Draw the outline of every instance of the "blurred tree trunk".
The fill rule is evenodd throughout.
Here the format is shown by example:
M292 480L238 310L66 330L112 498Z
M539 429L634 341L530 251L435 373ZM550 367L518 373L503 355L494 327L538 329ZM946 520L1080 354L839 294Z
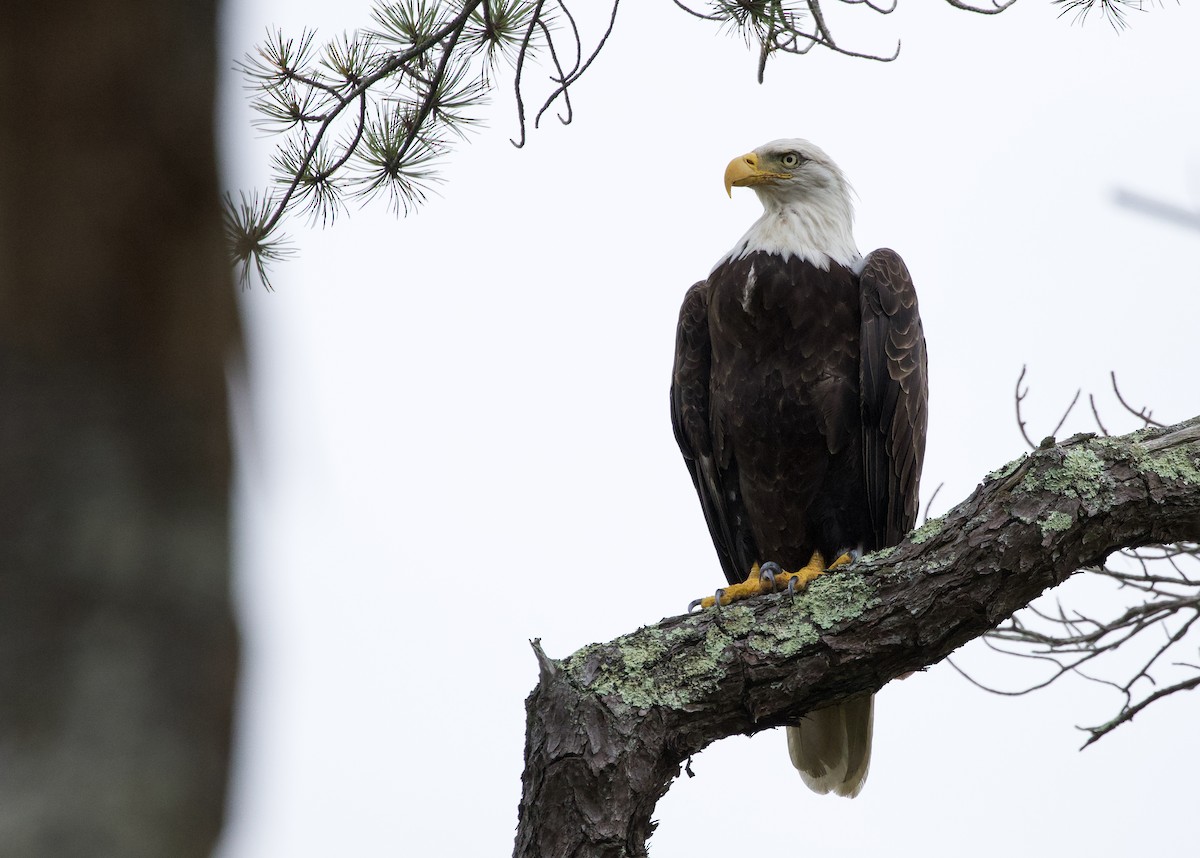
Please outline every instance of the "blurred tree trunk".
M227 362L237 354L239 336L234 297L222 249L213 141L215 0L68 0L61 3L6 3L0 34L0 589L0 854L27 856L199 856L209 854L221 829L238 647L229 599L229 442L226 385Z

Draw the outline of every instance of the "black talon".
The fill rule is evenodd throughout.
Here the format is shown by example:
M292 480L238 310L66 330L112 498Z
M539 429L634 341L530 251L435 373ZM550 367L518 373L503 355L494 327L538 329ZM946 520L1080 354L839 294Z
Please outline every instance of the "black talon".
M724 588L719 588L715 591L714 600L714 609L719 613L721 605L721 599L724 594Z
M794 596L796 591L796 584L797 578L793 577L789 579L787 587L787 592L790 598L794 600Z
M692 613L696 608L702 604L702 599L698 598L689 603L687 610L687 613Z
M775 589L776 585L776 576L782 573L780 566L776 563L772 561L768 561L760 566L760 585L763 580L770 580L772 593Z
M847 548L840 551L837 555L839 558L844 555L850 557L850 563L855 562L863 556L863 552L857 548Z

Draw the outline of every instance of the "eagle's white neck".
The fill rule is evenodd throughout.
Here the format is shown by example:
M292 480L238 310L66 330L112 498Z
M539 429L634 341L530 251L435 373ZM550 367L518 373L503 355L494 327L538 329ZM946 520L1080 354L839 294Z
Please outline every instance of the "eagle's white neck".
M846 187L807 188L803 198L794 193L784 195L767 188L755 188L764 207L764 213L718 264L745 256L756 251L781 255L785 260L794 255L823 270L829 270L830 261L852 268L861 258L854 241L852 231L853 213Z

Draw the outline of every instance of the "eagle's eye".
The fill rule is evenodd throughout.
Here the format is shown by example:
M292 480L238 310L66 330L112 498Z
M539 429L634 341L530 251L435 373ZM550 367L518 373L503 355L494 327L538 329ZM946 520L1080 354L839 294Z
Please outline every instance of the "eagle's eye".
M782 155L781 160L782 164L786 167L791 168L798 166L802 159L798 153L792 152L788 152Z

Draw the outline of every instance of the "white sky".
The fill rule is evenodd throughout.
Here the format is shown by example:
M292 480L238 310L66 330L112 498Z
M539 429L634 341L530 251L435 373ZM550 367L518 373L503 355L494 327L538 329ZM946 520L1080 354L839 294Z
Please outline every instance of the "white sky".
M522 769L524 699L537 680L530 637L556 657L676 613L724 580L668 422L667 394L678 302L758 215L753 194L724 198L720 177L728 159L778 136L807 136L837 159L857 189L859 248L891 246L903 253L919 289L929 349L932 407L924 496L944 480L935 514L964 498L984 474L1023 451L1012 416L1012 389L1022 364L1029 364L1031 434L1047 435L1077 386L1097 393L1110 429L1134 429L1106 390L1114 369L1127 396L1169 422L1200 413L1194 364L1200 234L1115 207L1116 187L1200 208L1199 4L1166 4L1117 37L1100 19L1073 28L1042 0L1025 0L1001 16L983 17L913 0L879 23L860 10L837 31L846 44L885 51L901 36L902 57L890 66L815 54L772 62L764 87L754 83L755 58L739 43L661 1L624 4L609 46L574 92L575 124L546 123L517 151L515 111L506 88L487 112L487 124L445 162L446 184L420 213L397 221L378 203L321 232L292 222L300 257L275 269L275 291L243 295L251 375L251 406L242 413L239 598L247 644L235 780L223 857L510 855ZM1077 724L1098 724L1115 712L1116 697L1078 680L1023 699L985 695L942 664L879 694L872 778L854 802L808 794L788 763L782 732L726 740L706 750L659 804L653 855L752 854L1182 854L1193 839L1196 697L1179 694L1081 754ZM312 25L325 37L369 24L368 1L242 0L224 9L221 67L227 69L275 24L294 35ZM224 80L221 137L229 186L265 186L270 145L250 128L238 77ZM1008 688L1034 676L1028 665L986 659L976 643L961 658ZM1092 428L1085 401L1062 435Z

